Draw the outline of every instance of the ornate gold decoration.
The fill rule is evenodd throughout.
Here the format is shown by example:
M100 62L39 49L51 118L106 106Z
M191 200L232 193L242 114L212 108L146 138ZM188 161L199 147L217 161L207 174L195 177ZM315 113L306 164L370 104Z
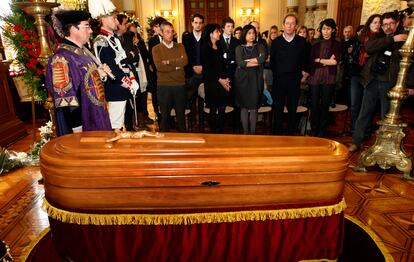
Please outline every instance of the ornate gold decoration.
M346 204L343 198L339 203L330 205L312 207L287 209L267 210L257 210L239 211L217 212L189 213L175 214L104 214L82 213L63 210L52 206L45 198L43 206L49 217L62 222L67 223L83 225L188 225L204 223L225 223L245 221L257 221L306 218L315 217L323 217L330 216L342 213L346 209Z
M377 123L381 126L377 132L377 136L375 144L363 152L359 158L358 165L355 169L357 171L365 171L365 166L372 166L377 164L383 169L387 169L394 166L401 171L404 172L402 178L407 179L414 179L414 178L410 176L410 172L412 169L412 160L404 150L402 140L405 136L403 129L408 125L402 122L400 111L402 101L406 99L408 95L408 92L405 83L413 54L414 52L414 25L411 25L407 40L399 51L402 57L400 64L400 69L396 85L388 92L388 96L390 99L390 108L384 119ZM414 0L408 1L408 6L414 9ZM413 13L410 17L414 17Z
M36 27L39 37L40 47L41 51L38 60L45 69L52 52L48 44L47 35L47 24L44 18L51 13L51 9L60 5L59 3L54 2L46 2L46 0L33 0L31 1L19 2L15 2L14 5L22 9L27 14L35 18L35 23ZM55 123L56 123L54 110L53 99L49 93L48 97L44 105L44 106L49 112L53 125L53 130L55 130ZM32 107L33 129L33 136L34 142L36 139L35 134L34 99L32 97Z
M140 131L132 132L115 130L115 132L116 136L112 138L106 140L106 142L113 142L117 141L121 139L139 139L145 137L155 137L157 138L164 137L164 134L157 132L152 132L144 130Z
M87 71L84 77L84 87L87 95L91 102L97 106L105 106L105 100L104 85L100 77L96 64L92 63L90 63L87 67L83 67L83 69Z

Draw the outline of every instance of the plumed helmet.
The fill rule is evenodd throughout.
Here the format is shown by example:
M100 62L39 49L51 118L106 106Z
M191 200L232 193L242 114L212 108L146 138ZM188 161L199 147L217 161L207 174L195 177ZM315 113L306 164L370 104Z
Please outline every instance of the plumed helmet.
M96 19L103 16L107 16L112 14L116 9L115 5L113 4L111 0L89 0L88 3L88 9L92 16L92 18Z

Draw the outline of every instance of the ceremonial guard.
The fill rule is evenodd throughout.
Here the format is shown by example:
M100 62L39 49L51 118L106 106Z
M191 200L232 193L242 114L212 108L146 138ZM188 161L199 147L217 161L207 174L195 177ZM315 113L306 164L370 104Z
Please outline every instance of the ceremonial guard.
M89 24L90 14L82 11L61 11L53 15L54 28L61 37L65 39L51 58L47 66L46 75L46 87L53 96L56 113L56 117L57 135L59 136L71 133L94 130L111 130L110 122L106 104L102 79L105 80L110 69L106 65L96 64L97 60L90 51L83 46L89 41L90 35L92 31Z
M118 21L114 12L115 8L111 1L88 1L89 5L89 10L94 18L99 18L102 25L98 36L94 39L93 44L95 53L100 62L108 65L114 76L105 83L105 95L109 105L109 113L112 129L122 129L124 126L126 102L131 97L131 93L134 95L139 88L138 82L137 82L127 61L127 56L118 37L113 33L118 27Z

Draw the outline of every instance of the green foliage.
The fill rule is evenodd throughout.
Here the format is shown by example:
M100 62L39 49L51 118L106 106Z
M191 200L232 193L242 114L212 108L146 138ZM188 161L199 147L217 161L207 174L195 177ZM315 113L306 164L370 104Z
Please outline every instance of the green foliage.
M29 94L35 96L37 100L45 101L47 97L47 92L43 84L43 66L39 63L38 58L40 54L40 45L39 40L34 23L34 19L32 17L28 16L20 9L14 8L10 15L0 17L5 23L2 28L4 36L12 42L16 52L16 59L20 64L24 65L25 69L22 75L24 82L28 87Z
M40 140L34 143L31 148L30 152L26 153L22 152L9 151L3 148L0 148L0 175L1 175L19 167L26 166L39 165L40 157L40 152L43 146L48 142L54 137L54 133L52 127L52 123L50 120L46 125L39 128L40 134Z
M147 17L146 20L148 27L147 25L146 30L148 38L149 39L153 36L153 32L151 26L150 26L153 21L155 18L155 16L149 16L151 17Z
M10 152L3 148L1 148L0 157L0 175L9 171L15 168L21 167L23 165L20 160L11 157Z

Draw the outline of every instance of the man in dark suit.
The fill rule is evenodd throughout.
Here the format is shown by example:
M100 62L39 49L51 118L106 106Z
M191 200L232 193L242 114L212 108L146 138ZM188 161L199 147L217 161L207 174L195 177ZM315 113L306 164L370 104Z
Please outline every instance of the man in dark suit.
M158 108L157 89L157 76L156 67L153 60L152 49L152 48L160 43L161 43L162 39L160 32L160 25L167 20L162 17L155 17L153 21L149 24L154 33L152 37L148 40L149 49L150 69L153 73L153 80L148 83L147 90L151 93L152 97L152 101L154 112L156 115L159 122L160 124L161 115Z
M231 17L227 17L222 20L222 24L221 24L223 32L223 33L220 37L220 42L223 52L223 56L226 66L226 70L230 78L231 82L233 80L236 67L235 56L235 50L238 45L240 45L240 41L233 36L234 25L234 21Z
M234 82L234 76L237 65L235 61L235 50L238 45L240 45L240 41L233 36L234 26L234 21L231 17L227 17L222 20L221 28L222 26L223 33L220 37L220 44L222 48L226 71L228 76L229 76L231 89L230 88L230 93L228 103L233 106L235 101L235 95L234 91L235 89L233 84ZM233 124L234 129L240 122L239 119L240 115L236 109L234 113Z
M197 97L197 91L199 86L202 82L202 69L201 52L203 43L202 36L202 32L204 24L204 16L197 13L192 16L192 25L193 31L183 36L182 41L186 51L188 59L188 63L185 69L185 75L187 86L187 99L189 99L189 102L192 112L195 112L195 101Z

